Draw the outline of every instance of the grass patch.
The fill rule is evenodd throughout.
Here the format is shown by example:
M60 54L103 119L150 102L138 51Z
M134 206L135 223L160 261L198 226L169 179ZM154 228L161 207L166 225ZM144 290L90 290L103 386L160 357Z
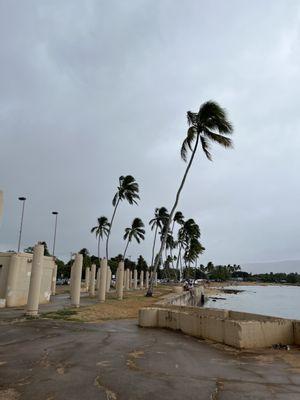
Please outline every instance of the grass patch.
M79 321L81 320L73 317L76 315L77 315L77 311L70 309L61 309L63 310L59 310L51 312L43 313L40 318L56 319L60 320L73 321Z

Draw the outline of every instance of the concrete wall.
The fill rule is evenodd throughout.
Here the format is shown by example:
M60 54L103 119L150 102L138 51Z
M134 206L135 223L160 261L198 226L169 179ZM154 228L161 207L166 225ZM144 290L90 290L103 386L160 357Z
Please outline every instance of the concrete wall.
M19 253L17 256L17 269L11 286L8 285L9 278L11 257L13 253L0 253L0 265L2 265L0 279L0 299L6 299L6 304L11 307L18 306L22 306L27 304L28 293L31 271L32 259L33 255L28 253ZM55 267L55 264L52 257L44 257L43 262L43 272L40 293L39 304L47 303L50 300L52 275Z
M294 336L295 344L300 345L300 321L294 321L293 324L294 332Z
M188 293L177 295L169 295L155 307L149 308L143 308L139 310L139 325L143 327L151 327L168 328L174 330L179 330L186 334L202 339L206 339L232 346L241 349L270 347L274 344L300 344L300 321L272 317L248 313L236 312L225 310L212 309L196 307L192 307L188 305L180 306L176 305L187 300ZM189 300L184 302L189 305Z
M255 321L255 313L252 317L252 321L241 321L224 318L216 317L207 314L195 313L164 308L156 308L152 307L139 310L139 325L143 327L151 327L168 328L174 330L179 330L186 334L202 339L206 339L232 346L240 349L244 349L269 347L275 344L300 344L300 321L296 321L272 318L274 320L260 321Z

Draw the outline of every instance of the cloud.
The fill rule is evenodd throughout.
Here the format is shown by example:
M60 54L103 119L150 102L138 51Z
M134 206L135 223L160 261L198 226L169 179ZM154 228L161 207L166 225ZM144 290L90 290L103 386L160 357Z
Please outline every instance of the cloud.
M121 204L112 234L111 251L113 255L124 251L123 231L137 215L147 224L157 206L165 205L170 209L186 165L180 160L179 150L186 131L186 110L196 110L203 101L214 99L227 108L235 127L233 152L213 147L214 162L210 163L199 152L187 181L179 206L187 217L194 217L201 226L203 244L207 249L202 261L232 263L299 258L299 196L298 181L300 137L297 133L299 126L299 5L297 1L257 2L248 3L237 1L218 2L190 1L184 5L179 1L57 1L0 2L1 67L0 78L0 120L1 124L0 169L0 187L4 192L5 204L0 240L2 250L16 247L20 213L19 194L28 196L24 223L23 248L39 240L52 241L54 221L50 212L55 208L60 212L57 241L57 252L62 258L83 247L96 251L96 241L89 232L99 215L111 216L111 202L120 174L133 174L141 186L141 202L138 207ZM128 253L134 257L141 253L149 260L151 252L152 234L148 229L146 242L139 246L133 244Z

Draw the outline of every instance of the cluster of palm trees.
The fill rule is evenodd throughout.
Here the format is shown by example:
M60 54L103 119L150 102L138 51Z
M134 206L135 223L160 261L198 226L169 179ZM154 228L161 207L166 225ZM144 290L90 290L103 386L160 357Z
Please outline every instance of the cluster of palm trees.
M155 274L162 261L164 250L165 252L165 264L176 262L177 270L182 264L182 258L187 264L195 263L204 250L199 240L200 236L200 229L193 219L184 220L182 213L177 210L180 196L197 151L200 146L208 160L212 160L210 149L211 142L215 142L226 148L232 147L232 141L228 136L233 132L233 128L227 117L226 111L216 102L208 101L201 105L198 112L187 111L188 130L181 147L181 158L188 163L177 192L173 206L168 214L166 207L156 208L154 217L150 222L151 229L154 230L154 240L152 250L152 256L153 278L150 283L147 295L152 296ZM98 225L91 229L95 232L98 239L98 255L100 259L100 241L106 236L106 258L109 258L109 240L117 209L120 203L125 200L130 204L136 204L139 199L139 186L131 175L119 177L119 185L112 202L114 208L110 223L106 217L98 218ZM139 242L144 239L145 232L143 223L139 218L135 218L131 226L125 230L124 238L126 242L124 256L133 237ZM160 237L160 247L155 257L155 252L158 233ZM174 227L178 224L177 236L174 235ZM173 255L175 250L177 254Z
M123 201L127 201L130 205L134 204L138 204L139 196L139 186L132 175L125 176L120 176L117 190L112 201L113 211L110 223L107 217L102 216L97 219L97 225L91 229L91 233L95 233L98 243L98 258L101 259L100 248L100 244L102 239L106 238L106 258L109 259L109 241L113 224L119 204ZM139 243L145 239L145 235L144 224L140 218L134 218L130 227L125 228L125 232L123 238L126 242L125 248L124 250L123 257L124 259L130 242L134 239Z
M172 269L180 272L179 276L182 277L183 267L183 260L185 265L190 267L191 263L196 263L199 256L205 249L200 242L200 228L193 219L185 220L181 211L176 212L173 218L171 228L167 229L167 224L169 217L168 211L165 206L160 208L156 208L154 218L149 221L149 225L154 232L154 237L152 249L152 257L151 264L153 267L157 239L157 235L159 234L161 243L166 236L164 260L162 255L160 260L158 260L159 266L163 265L166 277L170 278L170 265L172 265ZM177 225L177 230L174 229Z

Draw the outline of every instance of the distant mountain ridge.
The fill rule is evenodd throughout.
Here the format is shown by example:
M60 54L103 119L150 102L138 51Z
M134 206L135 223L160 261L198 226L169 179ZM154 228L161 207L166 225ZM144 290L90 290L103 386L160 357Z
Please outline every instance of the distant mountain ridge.
M263 262L250 263L246 263L240 264L243 271L245 271L258 274L261 273L271 273L269 272L277 273L281 272L285 273L289 273L294 272L300 273L300 260L287 260L283 261Z

